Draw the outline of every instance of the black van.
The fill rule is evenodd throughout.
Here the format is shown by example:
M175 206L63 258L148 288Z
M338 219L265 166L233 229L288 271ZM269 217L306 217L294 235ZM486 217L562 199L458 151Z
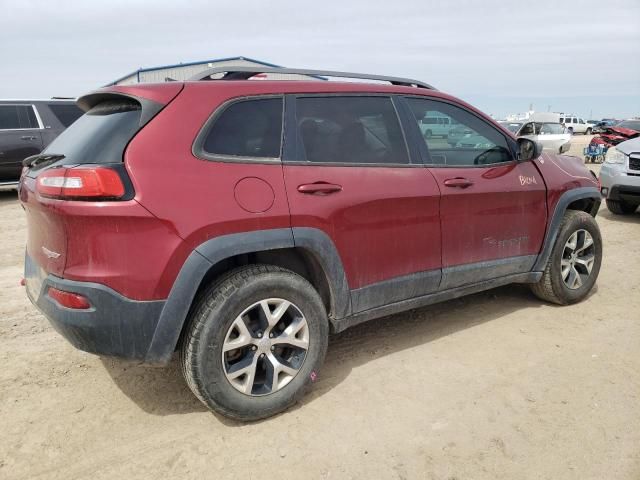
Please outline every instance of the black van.
M73 100L51 99L53 100L0 100L0 189L16 188L22 169L22 160L29 156L39 153L83 113Z

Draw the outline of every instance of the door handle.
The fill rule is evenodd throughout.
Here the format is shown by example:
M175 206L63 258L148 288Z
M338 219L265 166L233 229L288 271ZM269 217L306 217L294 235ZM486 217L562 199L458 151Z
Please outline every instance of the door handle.
M457 178L448 179L444 181L444 185L448 187L461 188L466 188L472 185L473 185L473 181L469 180L470 179L459 177L455 177Z
M21 136L20 138L23 140L27 141L28 140L36 140L37 137L33 136Z
M342 189L341 185L326 183L328 182L317 182L316 183L306 184L299 185L297 189L300 193L306 194L323 195L340 192Z

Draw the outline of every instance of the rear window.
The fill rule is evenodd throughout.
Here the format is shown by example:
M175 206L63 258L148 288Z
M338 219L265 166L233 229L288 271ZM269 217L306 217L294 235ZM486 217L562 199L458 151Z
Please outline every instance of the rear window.
M283 98L262 98L236 102L227 107L214 122L205 139L203 146L204 152L211 155L264 158L280 158L282 135Z
M53 141L43 153L62 154L66 157L56 164L63 165L89 163L113 163L122 162L124 150L139 128L141 113L141 106L137 102L127 99L106 101L98 104L83 115Z
M32 105L0 105L0 130L29 129L39 128L39 127Z
M82 116L83 112L80 108L75 105L69 104L48 104L49 108L58 120L65 128L70 126L74 122L81 116Z

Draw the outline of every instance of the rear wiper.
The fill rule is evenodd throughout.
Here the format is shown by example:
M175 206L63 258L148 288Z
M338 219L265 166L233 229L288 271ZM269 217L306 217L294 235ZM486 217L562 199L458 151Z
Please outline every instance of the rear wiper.
M42 163L47 162L60 160L65 158L65 154L45 153L33 155L26 158L22 161L23 166L30 168Z

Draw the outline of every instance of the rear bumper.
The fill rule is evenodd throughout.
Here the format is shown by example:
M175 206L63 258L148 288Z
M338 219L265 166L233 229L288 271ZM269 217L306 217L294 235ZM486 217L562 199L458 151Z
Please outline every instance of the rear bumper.
M46 273L26 254L25 259L25 275L27 294L32 302L48 319L54 328L75 347L86 352L107 356L112 356L136 360L144 360L151 344L165 301L138 301L129 299L102 284L66 280ZM77 310L64 307L49 297L47 292L50 287L83 295L90 301L91 308L84 310Z

